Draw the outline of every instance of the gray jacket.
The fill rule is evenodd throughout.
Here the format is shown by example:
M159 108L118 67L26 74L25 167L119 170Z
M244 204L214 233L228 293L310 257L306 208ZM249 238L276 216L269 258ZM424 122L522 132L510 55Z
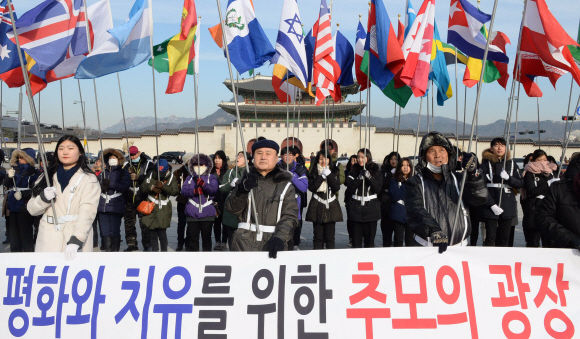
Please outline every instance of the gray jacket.
M229 212L238 217L240 224L233 237L232 250L237 251L264 251L268 249L267 243L273 236L281 239L285 244L287 250L288 242L293 238L294 230L298 225L298 207L294 188L292 184L292 174L276 166L273 170L264 177L257 173L254 167L249 171L258 175L258 186L252 190L260 224L261 236L255 231L255 222L253 213L250 209L249 200L249 195L238 191L239 185L233 190L226 201L225 209Z

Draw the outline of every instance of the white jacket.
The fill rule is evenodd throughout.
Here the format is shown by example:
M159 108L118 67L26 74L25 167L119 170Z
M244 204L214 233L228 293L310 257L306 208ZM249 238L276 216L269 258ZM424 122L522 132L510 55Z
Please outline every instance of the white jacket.
M40 222L35 252L64 252L68 242L73 236L83 243L81 250L84 252L92 252L93 244L92 225L96 215L101 191L101 188L95 175L84 173L81 168L71 178L67 187L62 191L55 172L53 179L53 185L56 190L55 207L58 218L67 216L67 210L71 216L77 216L76 221L66 221L63 225L61 231L56 231L54 225L46 221L47 216L52 218L53 212L50 203L44 202L40 196L34 197L28 202L27 209L32 216L44 215ZM72 188L77 185L69 209L69 202ZM45 180L42 176L38 180ZM80 179L83 174L85 175Z

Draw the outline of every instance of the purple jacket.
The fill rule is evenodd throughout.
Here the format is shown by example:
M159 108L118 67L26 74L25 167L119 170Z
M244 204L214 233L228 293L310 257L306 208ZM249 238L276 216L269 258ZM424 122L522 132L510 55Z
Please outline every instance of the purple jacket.
M188 199L185 209L185 213L186 215L195 219L201 219L211 217L215 217L216 211L214 204L212 203L202 208L201 214L199 210L200 200L202 206L210 200L213 200L219 189L219 183L217 177L210 173L213 165L209 156L209 167L204 163L207 167L207 170L200 176L194 171L194 164L197 160L197 156L195 156L187 164L190 172L192 175L188 176L183 183L181 193L182 196ZM203 195L194 194L194 191L197 187L197 178L201 178L205 183L202 187ZM199 206L195 206L191 201L195 202Z
M301 212L302 210L301 205L302 195L307 192L308 188L308 184L307 171L305 167L301 165L294 161L289 167L289 171L293 175L292 182L294 186L296 194L297 203L299 207L298 212L298 219L301 220ZM287 166L281 161L279 160L278 165L281 169L286 170Z

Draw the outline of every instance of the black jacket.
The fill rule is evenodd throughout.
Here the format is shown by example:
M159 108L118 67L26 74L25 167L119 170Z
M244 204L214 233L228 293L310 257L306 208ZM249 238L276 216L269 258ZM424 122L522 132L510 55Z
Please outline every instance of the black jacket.
M382 179L382 190L380 198L381 202L381 212L382 218L390 218L390 214L391 200L389 193L390 182L393 177L392 169L390 165L385 168L381 169Z
M317 166L311 167L308 177L308 189L313 193L308 207L305 220L315 223L322 223L339 222L343 221L343 217L338 197L338 193L340 190L340 168L334 166L332 162L330 166L331 173L326 180L318 173ZM326 204L320 202L315 196L319 197L322 200L327 200L327 192L318 192L319 187L326 181L327 182L328 188L328 198L336 197L333 201L329 203L327 209Z
M363 167L357 164L354 165L349 175L345 180L347 188L345 195L352 197L346 204L346 207L349 219L355 222L369 222L381 220L381 204L378 198L382 191L382 184L383 180L381 172L378 165L374 163L369 163L367 169L372 175L370 180L360 178ZM376 195L377 197L369 201L365 201L363 206L362 201L352 198L355 195L359 197L365 196L366 197ZM363 187L364 180L364 189Z
M128 172L132 171L138 174L137 180L131 181L131 185L128 191L125 196L127 202L133 203L137 205L144 199L146 198L146 194L140 192L139 188L143 182L149 175L151 171L155 169L154 163L147 159L146 155L142 152L140 156L140 160L138 164L133 164L130 159L123 167L124 170Z
M523 188L525 191L526 198L522 200L521 204L524 215L523 227L530 230L539 231L539 229L535 226L534 217L535 212L541 204L543 200L550 190L548 183L553 177L553 173L546 177L544 174L535 174L527 171L524 177L524 184Z
M523 188L523 179L521 178L519 169L516 163L511 159L509 150L507 152L507 161L505 170L510 176L509 180L504 180L504 185L508 185L511 187L501 193L502 197L501 206L499 204L501 188L497 187L488 187L488 197L486 206L483 212L484 219L513 219L518 217L517 208L516 192L511 188L519 189ZM504 164L504 160L499 158L488 149L485 149L482 154L483 161L481 167L484 173L486 184L495 184L500 185L502 182L501 174ZM498 205L504 212L500 216L496 216L490 208L494 205Z
M453 173L456 167L456 157L455 152L451 147L451 142L437 132L432 132L423 137L419 153L419 162L415 169L415 175L405 182L405 208L408 224L415 234L425 240L431 237L434 232L442 231L448 235L450 245L456 245L469 238L471 231L470 219L466 208L460 210L453 238L451 239L453 232L453 224L458 206L460 187L464 173ZM432 138L444 138L448 144L444 147L448 150L449 163L442 166L443 179L439 181L435 179L431 171L427 168L426 155L427 149L433 145L439 145L444 141L440 140L434 144ZM484 179L478 171L477 175L471 175L467 178L463 198L464 207L469 206L479 206L485 204L487 197L487 192Z

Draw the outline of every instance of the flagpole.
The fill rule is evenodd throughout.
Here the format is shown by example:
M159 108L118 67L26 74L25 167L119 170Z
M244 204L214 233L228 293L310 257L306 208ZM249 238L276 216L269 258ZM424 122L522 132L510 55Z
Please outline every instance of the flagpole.
M540 108L539 97L537 97L537 104L538 122L538 140L539 146L537 147L541 148L541 140L540 123ZM536 82L539 86L539 77L536 77Z
M396 152L399 153L399 149L400 133L401 114L401 106L399 106L399 112L398 116L399 116L398 120L397 135L397 148Z
M60 80L60 88L61 104L62 122L62 127L64 131L65 129L65 124L64 111L63 94L62 84L62 80Z
M574 112L574 117L571 124L570 131L567 136L564 147L562 155L560 159L560 161L561 165L560 165L558 170L558 174L556 178L560 178L563 162L564 157L567 150L571 134L573 130L574 123L576 119L577 111L579 110L580 106L580 94L576 106L576 108Z
M258 241L261 241L262 235L262 231L261 231L257 213L255 203L252 204L253 199L253 193L250 189L249 196L250 194L250 206L252 210L256 224L256 231L258 235ZM226 33L222 34L223 45L225 50L230 78L232 89L234 91L235 87L233 79L233 75L230 62L230 58L229 49L227 46L227 42L225 38L225 34ZM219 14L221 27L223 33L225 31L225 27L221 10L220 0L216 0L218 10ZM240 116L238 103L238 99L237 95L234 95L234 102L236 110L236 115L239 122L240 120ZM245 149L246 145L244 139L243 130L238 122L238 128L240 132L241 144ZM246 166L250 166L245 152L243 152L246 164Z
M462 148L465 152L465 142L466 124L466 117L467 99L467 85L466 87L464 83L464 112L463 127L463 131Z
M253 91L254 93L254 104L255 122L254 121L255 129L255 133L256 131L255 137L257 143L258 135L258 128L257 123L258 119L257 115L256 92L255 87ZM254 69L253 73L253 77L254 87L255 85L255 75L256 71ZM237 137L236 138L237 140ZM237 154L236 155L237 157ZM248 164L247 165L248 167Z
M297 139L300 140L300 123L301 107L301 103L302 99L301 95L301 91L299 88L297 91L297 96L299 96L298 109L298 118L297 135ZM301 150L302 152L304 151L302 150Z
M0 137L1 139L0 144L0 148L6 148L6 144L3 131L3 85L4 81L0 80ZM6 159L0 159L2 162Z
M459 103L458 82L458 59L457 55L458 51L456 47L455 48L455 72L456 94L456 137L457 159L457 163L459 160L459 134L458 136L459 129L459 125L458 121L459 117Z
M571 81L569 98L568 107L566 112L566 116L569 117L570 108L572 99L572 94L573 90L574 78L572 77ZM564 136L565 140L568 132L568 119L566 119L565 131ZM580 41L580 19L579 21L579 29L577 35L577 41ZM572 115L575 119L576 114L576 110ZM565 156L563 156L560 162L563 163L564 159Z
M22 113L23 95L23 91L22 87L20 87L19 100L18 119L18 134L17 149L21 149L22 128Z
M434 100L434 90L435 92L434 86L433 79L431 82L431 115L432 113L431 119L432 127L432 131L435 131L434 124L434 113L435 109Z
M397 109L397 105L395 102L394 110L393 133L393 152L395 149L395 139L396 125Z
M79 91L80 103L83 119L83 125L84 141L84 145L87 149L88 152L87 134L86 121L85 106L82 97L82 93L81 89L80 80L77 79Z
M41 115L41 92L38 92L38 115L39 121L40 123Z
M420 126L421 116L423 103L423 99L424 97L422 95L420 102L420 108L419 112L417 129L416 134L416 141L415 148L414 157L418 157L417 156L418 148L418 141ZM417 158L417 162L418 162L418 158Z
M468 153L470 153L473 141L473 138L475 130L475 122L477 121L479 104L480 100L482 87L481 85L484 77L488 54L489 51L490 41L492 34L488 34L488 38L486 40L486 45L482 62L483 65L479 81L479 85L477 89L477 93L475 106L471 129L470 140L468 146ZM459 204L462 200L466 179L468 175L466 173L462 177L461 191L460 192L455 215L452 231L452 235L449 241L449 245L453 246L453 241L460 209ZM490 27L489 31L493 33L493 29L498 3L499 0L495 0L492 14L490 23Z
M293 112L293 121L292 136L293 140L292 141L293 146L295 146L295 134L296 116L296 105L297 91L297 87L294 87L294 93Z
M40 128L33 97L27 69L25 68L24 61L17 31L15 21L11 0L7 0L12 28L13 28L14 36L21 68L27 92L29 103L37 138L39 152L43 161L44 173L48 173L47 168L48 164L40 130ZM56 231L61 231L61 225L58 224L58 218L54 204L54 199L50 200L53 216L53 223ZM48 175L44 175L45 180L48 188L52 186ZM21 138L19 134L19 140Z
M426 94L427 113L427 133L431 132L430 131L430 112L429 97L429 93ZM429 86L427 86L427 89L429 89ZM432 92L431 90L430 92Z
M118 71L117 74L118 84L120 97L123 120L125 133L127 146L127 151L130 155L129 150L129 144L128 133L126 123L125 113L124 108L122 92L121 88L120 77Z
M289 149L289 71L287 68L286 79L286 90L287 96L286 107L287 111L286 130L287 134L286 143L287 143L286 148L286 157L288 157ZM287 171L289 171L289 164L288 162L286 163Z

